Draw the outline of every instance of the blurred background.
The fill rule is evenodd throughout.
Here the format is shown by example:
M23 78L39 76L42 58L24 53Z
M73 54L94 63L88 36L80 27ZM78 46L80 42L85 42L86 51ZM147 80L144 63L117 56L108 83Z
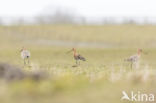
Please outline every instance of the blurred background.
M16 24L155 24L156 22L155 5L154 7L155 1L153 0L148 1L146 0L116 0L118 1L110 0L91 0L93 1L87 0L78 0L80 1L72 0L26 0L16 0L12 1L8 0L4 0L0 5L1 8L0 13L0 17L1 22L0 23L5 25Z
M149 94L156 94L155 88L156 84L156 64L155 60L156 56L156 10L156 0L1 0L0 3L0 103L7 103L56 103L126 103L131 101L121 100L122 94L122 90L129 94L131 91ZM130 62L123 61L132 55L137 53L138 48L142 49L146 53L141 55L138 69L132 69ZM72 53L66 54L70 50L74 47L76 51L86 58L85 62L82 61L80 66L74 67L75 61ZM24 47L31 52L30 61L30 65L24 65L23 60L21 57L20 50Z

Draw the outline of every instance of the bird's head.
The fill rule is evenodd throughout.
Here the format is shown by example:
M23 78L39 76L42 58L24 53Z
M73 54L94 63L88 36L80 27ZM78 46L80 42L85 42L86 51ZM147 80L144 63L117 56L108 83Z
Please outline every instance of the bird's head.
M76 51L76 49L74 48L72 48L72 51Z
M148 53L143 51L142 49L138 49L138 54L144 53L142 54L148 54Z
M77 49L73 48L71 50L66 53L69 53L73 51L74 53L76 50Z
M138 54L139 53L143 52L143 50L139 48L138 50Z
M24 48L23 46L20 51L21 52L24 50L26 50L25 46Z

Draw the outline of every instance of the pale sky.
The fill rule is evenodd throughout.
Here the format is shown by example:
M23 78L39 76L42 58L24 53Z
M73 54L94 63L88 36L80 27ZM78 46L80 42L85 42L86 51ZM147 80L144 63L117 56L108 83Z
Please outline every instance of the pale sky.
M75 11L79 14L85 17L107 17L111 16L120 17L124 16L129 17L156 17L156 0L0 0L0 17L32 17L42 12L44 12L49 9L51 9L48 11L52 11L59 7L71 9L71 11Z

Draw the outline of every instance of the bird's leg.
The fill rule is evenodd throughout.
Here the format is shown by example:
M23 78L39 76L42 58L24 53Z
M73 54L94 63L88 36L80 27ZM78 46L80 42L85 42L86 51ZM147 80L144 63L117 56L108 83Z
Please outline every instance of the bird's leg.
M28 66L30 63L30 61L28 57Z
M76 59L76 65L78 65L78 61Z
M133 67L133 62L131 62L131 71Z
M136 65L136 69L139 69L140 65L139 61L138 61L134 64Z
M80 64L80 59L79 61L79 66Z
M24 58L24 65L26 65L26 62Z

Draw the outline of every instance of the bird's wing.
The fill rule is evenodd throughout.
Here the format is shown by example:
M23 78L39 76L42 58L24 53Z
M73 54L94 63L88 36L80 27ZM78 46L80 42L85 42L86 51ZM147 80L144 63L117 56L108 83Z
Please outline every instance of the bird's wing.
M29 54L28 52L29 56L31 56L30 51Z
M87 60L82 56L79 54L78 55L78 59L85 61Z
M27 51L29 57L31 55L29 51Z
M30 57L30 53L27 49L24 53L25 53L25 55Z
M127 61L136 61L136 60L138 56L137 55L134 55L130 56L130 57L125 60Z

